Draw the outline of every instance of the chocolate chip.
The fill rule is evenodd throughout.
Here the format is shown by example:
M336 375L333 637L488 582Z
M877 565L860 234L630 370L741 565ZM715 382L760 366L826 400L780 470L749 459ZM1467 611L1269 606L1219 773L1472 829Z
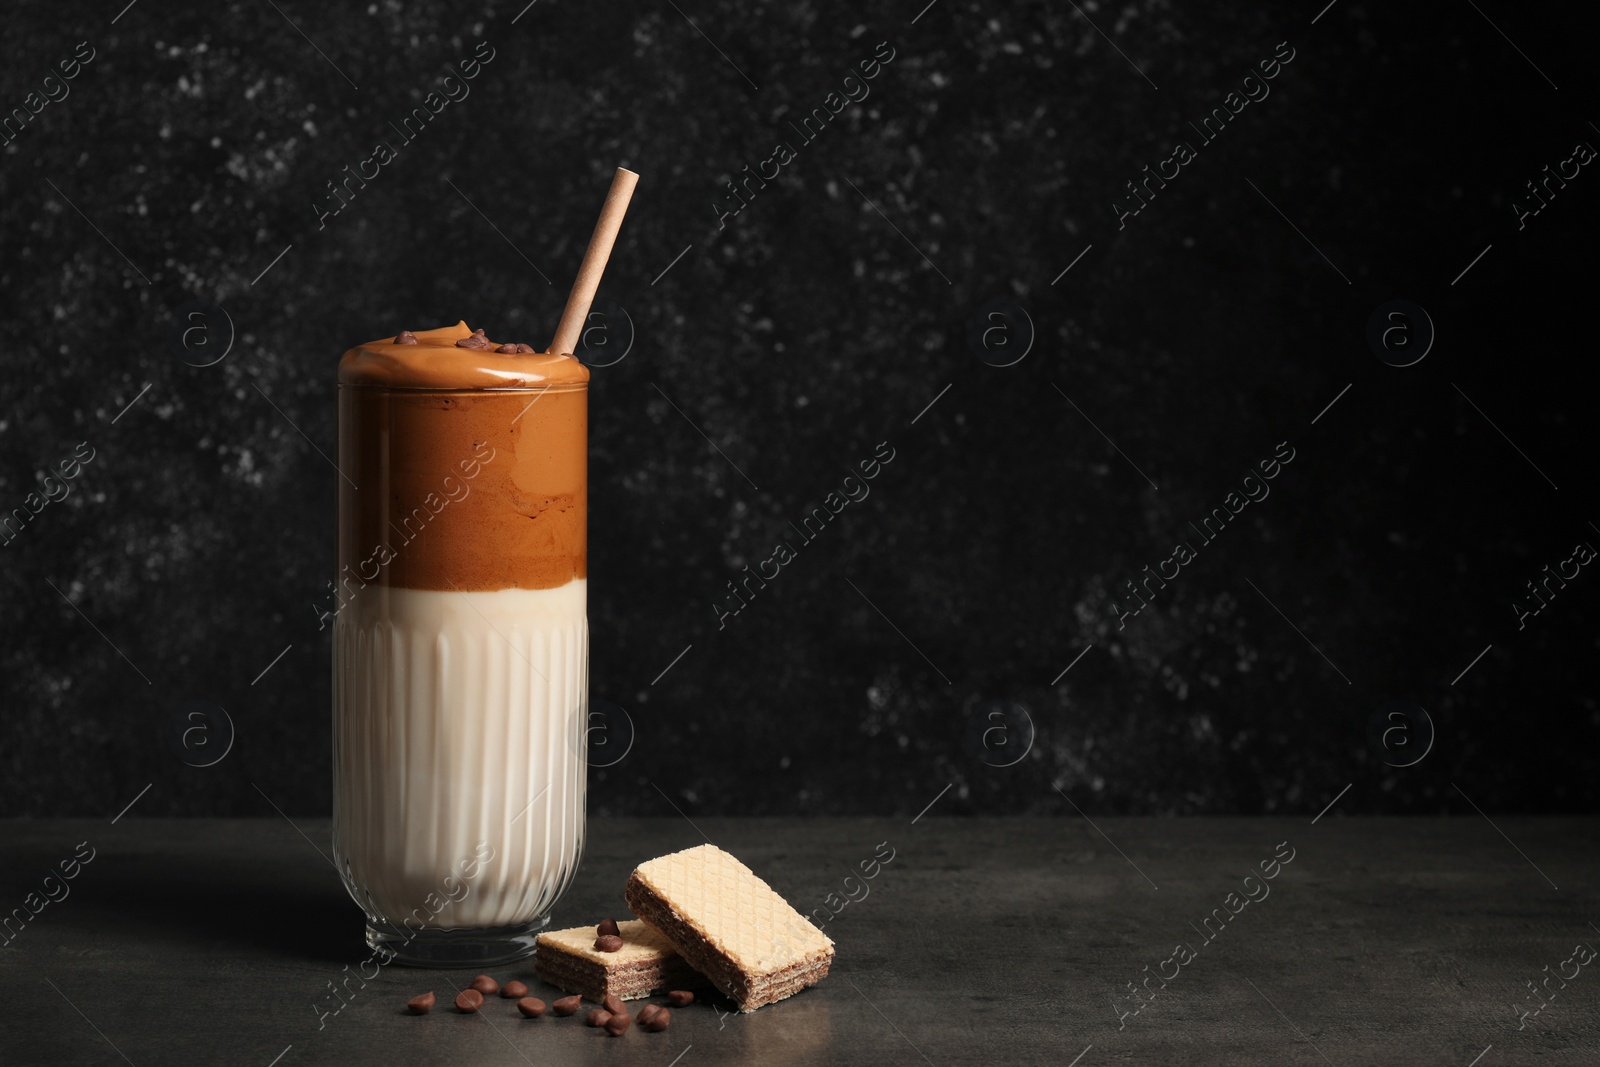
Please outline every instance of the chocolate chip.
M637 1017L642 1027L646 1023L652 1018L663 1010L661 1006L652 1003L644 1005L638 1012Z
M535 354L536 350L532 347L524 343L518 343L515 347L517 354Z
M670 1024L671 1018L670 1010L663 1008L646 1020L641 1013L640 1022L642 1029L652 1032L658 1032L666 1030Z
M498 982L490 976L480 974L474 978L470 984L470 988L485 996L493 994L500 988Z
M454 1001L456 1008L465 1013L475 1013L482 1005L484 999L482 993L473 988L468 988L457 994Z
M430 991L412 998L407 1002L408 1009L415 1014L426 1014L435 1006L436 1000L434 992Z
M626 1013L626 1007L622 1000L614 994L607 994L602 1003L602 1007L609 1012L613 1014Z
M684 990L675 990L670 992L666 995L671 1006L682 1007L693 1003L695 999L695 995L693 992Z
M551 1007L558 1016L572 1016L581 1008L582 1000L581 996L574 995L554 1000Z
M414 333L408 330L403 330L394 339L394 344L409 345L415 345L419 343Z
M613 1036L620 1036L631 1026L632 1018L625 1012L618 1014L612 1014L604 1024L606 1030Z
M517 1001L517 1009L524 1017L535 1018L542 1016L546 1010L546 1005L543 1000L533 997L523 997Z
M598 924L596 928L596 932L598 936L612 935L613 936L620 936L620 929L615 919L607 918Z
M518 350L517 344L507 343L498 346L495 351L501 354L515 354Z
M611 1014L603 1009L597 1008L592 1010L587 1014L585 1022L587 1026L594 1027L602 1027L610 1020Z
M487 339L483 329L474 330L471 336L459 340L455 343L456 347L477 350L485 350L493 347L492 343Z
M618 951L622 948L624 943L620 936L607 934L597 938L593 946L596 950L609 953Z
M509 999L519 999L527 996L527 987L522 981L513 980L504 984L500 990L500 996Z

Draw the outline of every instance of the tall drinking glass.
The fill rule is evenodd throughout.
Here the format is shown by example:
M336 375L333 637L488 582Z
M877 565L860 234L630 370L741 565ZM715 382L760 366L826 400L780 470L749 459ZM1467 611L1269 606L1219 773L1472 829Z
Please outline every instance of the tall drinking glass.
M343 883L366 914L368 944L403 963L444 966L486 965L527 956L577 869L585 834L588 633L586 617L587 369L571 356L509 351L460 325L362 344L346 353L339 367L339 571L334 591L334 852Z

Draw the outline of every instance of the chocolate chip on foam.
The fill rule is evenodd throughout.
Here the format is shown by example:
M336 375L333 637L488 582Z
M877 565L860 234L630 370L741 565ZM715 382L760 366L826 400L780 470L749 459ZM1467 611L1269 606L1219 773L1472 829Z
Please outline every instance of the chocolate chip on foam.
M402 330L394 339L394 344L407 345L415 345L419 343L414 333L408 330Z
M486 338L484 330L480 328L473 331L471 335L456 341L455 346L459 348L478 350L487 350L495 346Z

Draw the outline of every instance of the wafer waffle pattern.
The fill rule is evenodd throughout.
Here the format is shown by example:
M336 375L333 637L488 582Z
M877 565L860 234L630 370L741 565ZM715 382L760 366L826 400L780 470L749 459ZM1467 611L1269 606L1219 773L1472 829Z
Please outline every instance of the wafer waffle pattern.
M625 891L632 912L667 937L680 954L745 1012L793 994L827 976L834 950L832 941L799 914L780 895L735 858L712 845L704 845L646 862L633 871Z

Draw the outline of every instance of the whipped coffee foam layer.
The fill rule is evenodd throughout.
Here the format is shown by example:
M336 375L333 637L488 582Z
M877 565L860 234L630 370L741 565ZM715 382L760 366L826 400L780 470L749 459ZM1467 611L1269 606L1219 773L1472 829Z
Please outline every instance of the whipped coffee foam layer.
M586 577L587 469L587 369L569 355L516 355L454 346L472 333L463 322L454 328L416 332L417 345L378 341L349 350L340 362L339 467L349 482L340 479L339 558L340 600L364 596L363 587L373 584L424 590L552 589Z
M452 327L413 332L417 344L396 344L394 336L356 346L345 353L339 365L338 380L340 385L373 385L391 388L452 389L534 388L588 383L589 369L570 354L533 353L520 355L458 347L456 342L471 337L472 331L464 321Z
M366 591L339 614L335 624L334 849L348 888L369 915L393 924L445 929L509 926L532 921L545 914L573 877L583 845L587 671L586 581L576 580L554 589L459 593L378 587Z

